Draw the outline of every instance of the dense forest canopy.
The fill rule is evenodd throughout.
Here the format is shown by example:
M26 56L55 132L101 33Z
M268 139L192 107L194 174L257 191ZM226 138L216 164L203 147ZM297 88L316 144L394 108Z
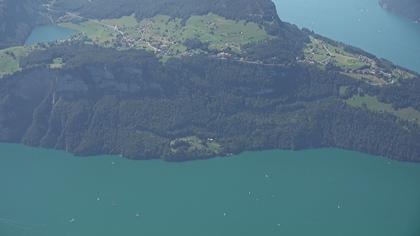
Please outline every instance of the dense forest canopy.
M206 15L210 12L230 19L240 20L267 21L275 21L279 20L275 9L274 3L269 0L121 0L117 1L111 0L96 0L92 1L86 0L77 0L73 1L63 0L58 0L54 2L53 7L58 10L65 11L69 9L73 11L78 12L83 16L90 18L117 18L128 15L134 14L138 19L149 18L159 14L187 19L192 15Z

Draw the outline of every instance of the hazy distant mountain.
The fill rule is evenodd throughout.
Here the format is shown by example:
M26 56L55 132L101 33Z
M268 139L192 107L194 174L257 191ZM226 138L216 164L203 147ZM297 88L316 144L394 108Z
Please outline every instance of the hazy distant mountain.
M418 21L420 22L420 0L380 0L380 3L384 8L409 18L413 20Z
M0 43L13 45L22 43L29 30L46 17L59 25L80 32L66 41L40 44L32 47L19 46L0 50L0 142L12 142L64 150L81 155L116 154L135 159L157 158L176 161L224 156L248 150L334 147L355 150L405 161L420 161L420 84L419 75L358 49L329 39L281 21L272 2L268 0L57 0L42 4L35 0L15 1L9 0L2 3L2 33ZM25 16L14 13L27 12ZM11 27L15 24L25 26Z

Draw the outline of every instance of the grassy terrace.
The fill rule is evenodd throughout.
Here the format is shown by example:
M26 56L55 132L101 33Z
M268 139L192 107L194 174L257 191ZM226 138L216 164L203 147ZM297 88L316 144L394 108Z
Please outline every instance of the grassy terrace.
M171 150L172 153L177 153L181 151L183 149L188 151L189 152L199 152L211 154L216 154L220 153L221 147L221 145L216 142L216 141L212 139L202 140L199 138L195 136L187 136L189 137L178 138L170 142Z
M17 72L23 70L20 64L20 60L25 57L29 55L32 51L37 50L42 50L46 48L37 45L33 45L31 46L22 46L7 48L0 51L0 78L1 78L7 75L11 75ZM58 69L63 67L64 65L62 58L55 58L49 66L52 69Z
M9 75L21 70L20 63L20 59L28 55L32 49L32 47L18 46L20 47L14 47L1 50L0 51L0 78L1 78L6 75Z
M313 62L318 63L324 66L329 63L332 63L344 69L349 70L356 70L364 67L369 65L360 59L357 55L351 54L347 52L342 48L329 44L319 39L314 38L310 36L311 42L304 51L305 59Z
M63 22L58 25L79 31L81 33L79 37L86 38L96 44L106 47L113 47L121 50L131 48L143 49L154 52L158 56L164 59L175 56L189 55L210 50L215 50L219 52L227 51L240 53L242 45L267 39L269 37L265 30L255 23L242 21L232 21L213 14L209 14L204 16L192 16L185 23L180 19L172 19L167 16L158 15L152 18L143 20L139 22L134 16L126 16L116 19L97 20L89 19L82 21L78 17L77 21L71 22ZM21 70L20 59L28 55L31 51L40 47L35 45L33 46L22 46L9 48L0 50L0 78L9 75ZM203 44L205 48L201 48L189 49L185 43L189 39L197 39ZM64 65L61 58L55 58L49 68L60 68Z
M356 107L365 107L370 110L376 112L386 112L394 115L404 120L415 122L420 125L420 112L413 108L409 107L410 108L397 109L393 108L391 104L384 103L379 101L376 97L370 96L354 96L346 101L347 104Z
M391 71L382 67L377 59L373 59L366 56L348 52L342 45L333 45L320 39L314 37L310 37L311 41L304 50L304 60L306 63L315 64L325 69L328 66L332 66L341 73L349 76L355 79L364 80L369 83L375 85L383 85L395 83L402 79L408 79L416 77L411 73L398 68L393 68Z
M91 19L76 23L72 22L61 23L60 25L64 27L76 30L82 33L90 40L97 44L107 47L113 47L121 49L130 48L134 48L145 49L153 52L162 57L178 56L196 53L198 51L188 50L185 41L189 39L198 39L203 43L208 43L208 48L222 51L229 49L234 52L240 52L242 46L246 44L263 40L269 38L264 29L255 23L242 21L233 21L213 14L209 14L204 16L192 16L185 23L180 19L172 19L167 16L159 15L139 22L134 16L125 16L119 19L95 20Z

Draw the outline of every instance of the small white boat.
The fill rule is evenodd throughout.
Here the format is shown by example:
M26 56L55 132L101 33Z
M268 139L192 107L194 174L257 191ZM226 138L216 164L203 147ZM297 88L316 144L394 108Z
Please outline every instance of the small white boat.
M69 223L74 223L75 221L75 219L73 218L69 220Z

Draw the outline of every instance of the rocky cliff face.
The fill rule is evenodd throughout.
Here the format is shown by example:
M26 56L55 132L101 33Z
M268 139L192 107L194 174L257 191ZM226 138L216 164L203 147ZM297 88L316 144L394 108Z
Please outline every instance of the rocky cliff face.
M346 148L408 161L420 161L420 130L418 126L399 121L393 116L350 107L340 101L339 87L360 89L366 85L349 78L302 65L292 65L280 67L244 63L199 56L193 58L173 59L162 65L153 55L139 51L122 52L74 45L69 48L58 48L62 51L76 53L78 59L65 59L66 65L63 69L51 69L38 62L40 66L29 68L0 80L0 142L19 142L29 145L66 150L79 155L118 154L134 159L160 158L165 160L176 161L205 158L250 150L257 150L274 148L295 149L326 147ZM81 62L84 53L91 54L96 51L96 60ZM47 57L35 57L44 58L45 62L52 61Z

